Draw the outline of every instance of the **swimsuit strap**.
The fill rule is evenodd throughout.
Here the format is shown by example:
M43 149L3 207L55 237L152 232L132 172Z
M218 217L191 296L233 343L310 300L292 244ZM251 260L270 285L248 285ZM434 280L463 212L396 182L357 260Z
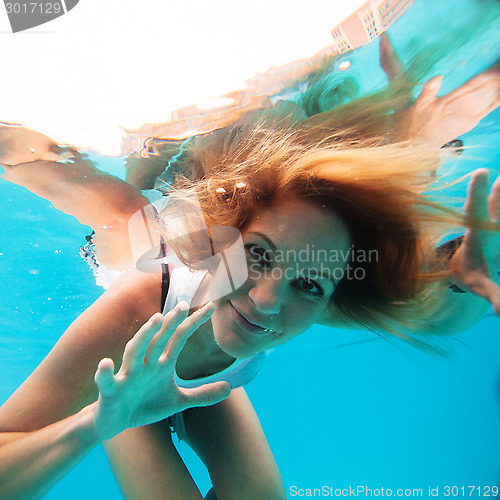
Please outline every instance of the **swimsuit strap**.
M168 265L162 262L161 266L162 272L161 295L161 311L164 311L168 291L170 283L170 277ZM164 240L162 236L160 246L160 252L159 257L161 258L166 256L167 252L167 248Z

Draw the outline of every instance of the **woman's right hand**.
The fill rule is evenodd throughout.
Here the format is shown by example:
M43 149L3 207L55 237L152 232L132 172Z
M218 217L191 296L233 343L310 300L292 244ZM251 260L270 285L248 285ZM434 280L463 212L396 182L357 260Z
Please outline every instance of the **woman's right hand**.
M500 317L500 287L497 283L497 274L500 269L500 231L487 230L471 227L466 232L462 243L450 261L455 277L458 281L459 288L465 289L485 299L492 305L494 313ZM473 173L469 184L467 200L465 206L465 213L469 218L496 224L500 224L500 176L495 180L490 191L488 170L480 169Z
M159 313L152 316L149 320L126 345L120 369L115 376L113 360L106 358L101 360L95 375L95 380L99 390L99 396L94 408L94 429L99 440L109 440L126 429L149 424L162 420L189 407L207 406L215 404L226 398L230 393L229 385L224 382L218 382L191 389L184 389L177 386L174 376L176 361L188 338L204 323L209 319L213 311L213 304L208 304L188 317L188 304L183 301L164 317Z
M477 126L479 122L500 105L500 71L496 69L491 69L474 77L459 87L445 95L437 97L443 78L439 76L430 79L423 87L421 93L414 103L404 114L405 131L402 137L407 140L421 142L429 146L438 148L459 136L468 132Z

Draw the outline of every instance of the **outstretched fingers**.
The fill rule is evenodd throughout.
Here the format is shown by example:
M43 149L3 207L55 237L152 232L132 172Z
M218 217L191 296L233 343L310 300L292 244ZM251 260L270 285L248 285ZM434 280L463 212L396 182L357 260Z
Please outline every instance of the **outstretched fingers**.
M436 99L443 81L443 76L439 75L428 80L424 85L421 92L416 101L416 105L423 105L421 106L431 105L435 99Z
M490 276L490 272L496 277L498 258L495 253L498 246L496 238L491 239L493 233L489 231L479 231L473 227L468 229L464 243L464 259L465 264L462 271L458 275L461 280L467 287L471 291L487 300L491 304L496 315L500 315L500 288ZM496 179L490 193L489 188L489 177L487 169L481 169L474 172L469 183L467 201L465 205L466 216L474 221L487 221L498 222L500 209L500 178Z
M488 71L478 75L443 97L446 101L447 105L457 109L461 113L462 117L467 117L470 122L470 128L476 125L486 116L497 108L500 104L500 72L496 71Z
M164 322L164 318L162 314L156 313L143 325L130 341L126 344L123 357L123 361L119 372L126 373L132 371L143 364L147 350L153 338L160 330Z
M465 206L465 212L468 217L477 220L489 220L488 198L489 176L487 169L479 169L474 172L469 183L467 199Z
M385 33L380 35L380 64L388 79L390 81L402 76L405 71L405 67L394 48L394 47L386 31Z
M164 350L170 338L179 327L187 318L189 311L189 306L186 301L181 301L177 306L166 314L162 327L152 340L145 354L145 363L156 363Z
M104 358L99 362L97 370L94 379L101 395L105 397L111 396L115 391L116 385L116 381L114 375L114 364L112 359L108 358Z
M500 71L496 70L490 70L479 74L469 80L448 94L452 98L461 98L468 94L473 94L480 95L485 101L489 101L498 105L500 98Z
M493 184L491 190L488 202L489 215L492 222L500 223L500 174Z
M160 352L159 356L161 362L172 361L176 360L190 336L204 323L208 320L214 311L214 307L213 303L208 303L188 317L177 329L168 341L165 348Z
M190 335L202 324L208 320L213 311L213 304L208 304L188 317L189 307L185 301L181 302L164 317L161 313L157 313L150 318L147 323L143 325L132 339L126 344L121 367L119 373L123 375L137 369L147 363L156 363L161 357L164 362L166 356L175 361Z

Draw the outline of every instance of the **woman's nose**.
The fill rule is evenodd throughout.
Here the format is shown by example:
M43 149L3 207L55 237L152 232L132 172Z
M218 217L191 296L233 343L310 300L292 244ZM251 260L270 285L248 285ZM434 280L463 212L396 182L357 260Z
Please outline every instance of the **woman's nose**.
M250 298L255 305L257 310L265 314L276 314L280 312L282 305L286 298L286 280L267 277L261 277L260 279L256 280L248 293Z

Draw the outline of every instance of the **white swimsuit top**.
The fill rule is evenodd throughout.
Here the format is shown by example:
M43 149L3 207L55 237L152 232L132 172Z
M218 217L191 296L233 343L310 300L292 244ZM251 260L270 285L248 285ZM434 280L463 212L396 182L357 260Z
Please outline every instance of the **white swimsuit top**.
M209 376L188 380L180 379L175 372L175 378L176 382L179 387L188 388L198 387L204 384L220 381L224 381L228 382L232 389L246 384L254 378L260 369L267 357L267 352L262 352L251 358L243 359L237 359L229 366L225 369L219 372ZM170 281L164 308L163 314L171 310L181 301L185 301L190 304L195 293L198 289L203 278L207 272L194 272L185 267L174 268L170 276Z

